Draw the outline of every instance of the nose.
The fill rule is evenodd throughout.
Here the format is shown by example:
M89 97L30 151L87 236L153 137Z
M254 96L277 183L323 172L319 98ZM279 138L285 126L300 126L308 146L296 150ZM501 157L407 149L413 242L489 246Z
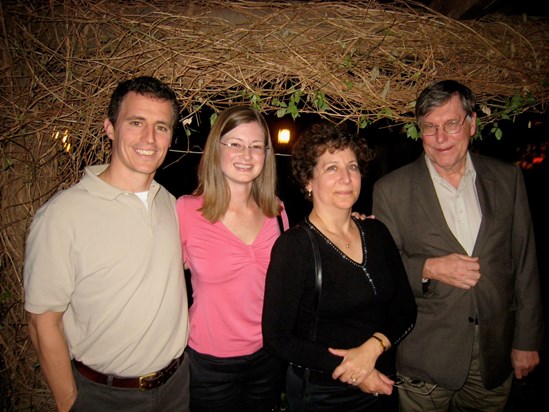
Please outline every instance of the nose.
M344 168L342 169L341 180L345 182L349 182L351 179L351 172L346 168Z
M245 155L245 158L252 158L252 151L251 147L244 145L242 147L242 152L241 152L244 157Z
M435 137L437 143L444 143L447 139L447 135L443 128L439 126L439 127L436 128L436 132Z
M147 143L151 143L155 141L155 135L156 131L155 130L154 125L149 125L151 126L148 126L143 129L142 140Z

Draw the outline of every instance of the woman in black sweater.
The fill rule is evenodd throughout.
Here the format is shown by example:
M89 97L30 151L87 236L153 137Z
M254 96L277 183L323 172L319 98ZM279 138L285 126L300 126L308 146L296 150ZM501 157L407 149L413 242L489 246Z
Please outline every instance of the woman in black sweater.
M362 176L373 156L364 139L330 124L316 124L304 133L294 147L292 165L294 177L313 204L312 212L298 225L285 232L274 245L267 275L262 327L265 349L288 363L286 394L291 411L398 411L397 390L393 391L395 367L394 347L413 329L416 316L416 306L399 253L386 227L376 219L356 220L350 214L360 192ZM320 253L321 271L321 287L315 291L315 261L312 243L304 227L309 228Z

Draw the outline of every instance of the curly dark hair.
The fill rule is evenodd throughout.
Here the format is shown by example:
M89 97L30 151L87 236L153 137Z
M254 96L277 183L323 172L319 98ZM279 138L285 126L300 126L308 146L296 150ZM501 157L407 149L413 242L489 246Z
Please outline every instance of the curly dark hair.
M305 187L313 177L315 167L319 158L328 150L332 152L349 148L353 151L356 156L361 174L364 176L368 169L368 165L375 155L373 150L368 147L366 140L342 126L327 122L319 122L312 125L302 132L299 139L293 147L292 152L292 159L291 163L293 178L296 183L304 194L306 198L310 200Z

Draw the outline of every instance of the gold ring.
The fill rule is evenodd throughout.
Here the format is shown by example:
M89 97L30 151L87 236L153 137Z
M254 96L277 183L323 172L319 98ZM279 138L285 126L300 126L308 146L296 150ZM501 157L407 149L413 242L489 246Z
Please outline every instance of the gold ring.
M357 379L355 378L351 378L352 382L355 383Z

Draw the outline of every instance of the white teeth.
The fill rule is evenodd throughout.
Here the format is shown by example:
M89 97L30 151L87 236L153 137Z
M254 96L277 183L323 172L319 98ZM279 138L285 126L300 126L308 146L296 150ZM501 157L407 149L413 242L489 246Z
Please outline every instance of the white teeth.
M254 167L251 165L245 164L241 164L237 163L239 164L235 164L235 167L245 169L250 169Z
M138 154L145 155L149 156L154 154L155 152L154 150L150 150L136 149L136 151Z

